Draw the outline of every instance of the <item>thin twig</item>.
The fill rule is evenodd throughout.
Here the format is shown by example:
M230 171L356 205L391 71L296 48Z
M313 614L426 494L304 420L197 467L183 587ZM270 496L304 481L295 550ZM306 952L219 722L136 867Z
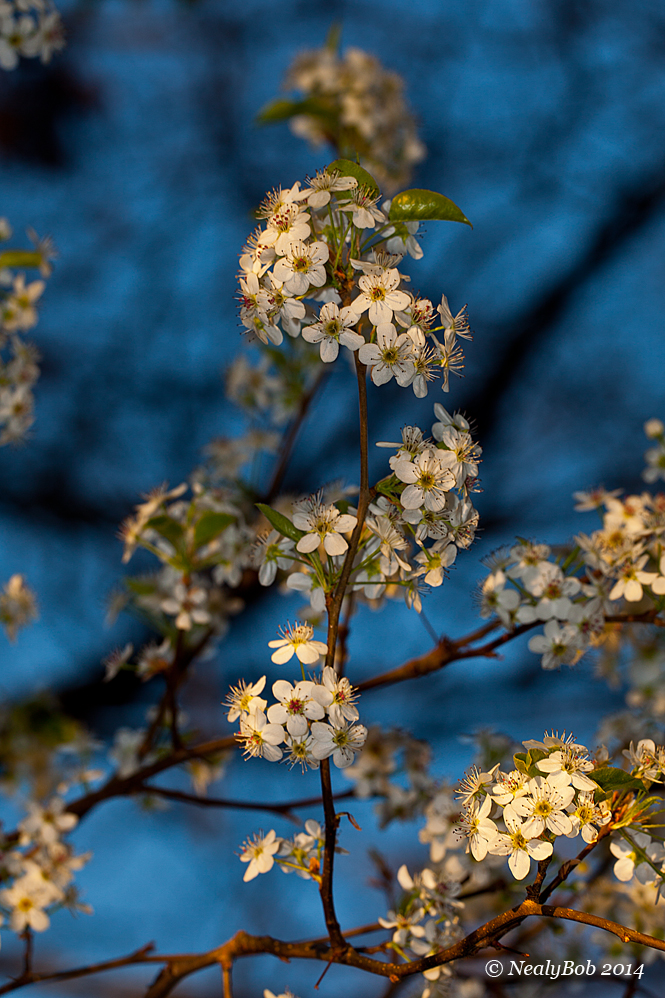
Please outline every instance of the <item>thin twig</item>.
M469 638L458 642L443 636L432 650L424 655L410 660L396 668L368 679L357 684L358 691L362 691L403 681L425 675L441 669L455 661L477 657L493 657L497 648L511 641L537 626L540 622L526 624L505 633L478 648L468 648Z
M540 892L539 900L543 904L551 895L567 878L570 874L590 853L606 835L608 835L611 829L609 823L601 827L595 840L584 847L578 855L563 863L555 876L547 887Z
M203 797L169 788L165 788L143 783L136 787L134 793L148 793L168 799L203 807L267 811L286 816L293 810L322 804L323 800L322 796L316 796L280 803L246 801L211 797ZM345 799L355 796L352 789L336 795L332 799L339 800Z
M443 636L432 650L424 655L413 659L398 667L357 684L359 692L411 679L437 671L456 661L478 657L496 657L495 653L497 649L541 624L541 620L525 624L506 632L488 643L475 648L467 646L494 630L500 622L494 621L465 638L454 640ZM665 620L656 618L653 611L640 615L613 615L605 618L607 623L639 623L665 627Z
M22 935L25 941L24 965L23 976L26 977L30 975L32 971L33 947L33 936L30 926L27 925Z
M313 400L328 373L325 369L320 371L309 390L302 395L296 415L292 421L284 438L276 467L265 497L265 502L270 503L278 493L285 475L295 442Z
M150 951L154 948L153 944L148 944L128 956L70 970L52 973L40 973L30 972L0 987L0 996L33 983L44 981L60 981L69 980L139 963L167 962L170 957L163 957L149 956Z
M223 964L222 965L223 998L233 998L232 979L232 962L227 965Z

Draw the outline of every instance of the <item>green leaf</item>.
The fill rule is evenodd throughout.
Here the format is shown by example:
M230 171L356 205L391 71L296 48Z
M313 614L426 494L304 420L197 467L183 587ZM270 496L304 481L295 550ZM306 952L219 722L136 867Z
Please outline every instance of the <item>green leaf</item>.
M154 579L147 579L144 577L127 577L124 581L124 586L136 595L149 595L155 592L156 587L156 583Z
M263 503L257 503L256 505L273 527L281 534L286 537L297 542L305 535L304 531L298 529L287 517Z
M342 26L340 22L333 22L328 32L325 43L325 48L329 50L332 54L337 54L339 48Z
M634 790L646 790L645 784L622 769L615 767L605 767L589 772L588 776L600 786L602 790L610 794L617 792L626 792Z
M342 176L353 176L357 181L359 186L369 190L372 196L377 197L380 193L379 186L372 176L363 168L359 164L347 159L340 158L329 164L326 168L327 172L337 171Z
M449 220L467 224L473 228L471 223L456 204L442 194L424 189L411 189L397 194L392 200L389 216L391 221L408 221Z
M147 523L147 526L153 529L167 540L176 550L182 545L184 534L184 529L181 524L166 514L162 514L151 518Z
M515 767L518 771L526 775L529 775L529 765L527 761L527 753L516 753L513 758Z
M288 120L297 115L308 115L316 118L326 124L334 125L336 117L330 107L318 99L310 97L302 100L295 100L283 98L276 99L268 103L259 113L256 120L258 125L277 123Z
M205 511L200 517L196 524L194 531L194 544L197 549L209 543L221 534L229 525L235 521L235 517L229 514L215 511Z
M13 250L7 250L0 253L0 268L8 267L11 268L35 268L40 266L44 259L41 253L33 251Z

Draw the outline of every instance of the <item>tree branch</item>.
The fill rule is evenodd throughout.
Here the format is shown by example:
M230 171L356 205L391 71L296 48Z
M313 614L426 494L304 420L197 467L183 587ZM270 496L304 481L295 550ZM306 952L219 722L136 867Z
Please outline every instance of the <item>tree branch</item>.
M135 789L134 793L144 793L153 794L171 800L209 808L223 808L249 810L268 811L288 817L293 810L322 804L323 800L322 796L316 796L280 803L246 801L209 797L203 797L169 788L165 788L148 784L141 784ZM354 789L333 796L333 800L341 800L354 796Z
M269 504L278 493L285 475L295 442L313 400L328 373L324 368L318 374L310 388L301 397L297 413L292 421L284 438L276 466L264 501Z
M478 647L472 648L468 646L500 625L500 621L493 621L464 638L455 640L443 636L432 650L424 655L411 659L402 665L356 684L359 693L374 688L408 680L437 671L456 661L478 657L495 657L495 650L545 622L539 621L523 624ZM638 623L665 627L665 620L659 618L655 610L640 614L618 614L605 617L606 623Z
M0 987L0 996L20 988L37 982L69 980L139 963L160 962L166 962L170 957L147 956L154 947L153 944L148 944L128 956L66 971L51 973L36 973L31 971L25 972L18 978Z
M360 953L347 943L344 951L336 952L319 940L291 943L283 942L269 936L255 937L242 931L217 949L202 954L172 958L145 994L147 998L166 998L183 978L215 963L225 964L243 956L261 953L271 954L283 960L298 959L312 959L351 966L396 982L461 958L473 956L480 951L497 943L499 939L518 926L528 917L537 916L575 921L601 928L617 936L624 942L633 942L665 952L665 941L646 935L601 917L567 908L542 905L528 898L518 906L492 919L458 942L434 955L400 964L372 959Z
M348 945L342 935L335 911L333 893L333 880L335 845L339 818L335 813L330 770L330 761L328 757L321 761L320 772L324 813L325 835L325 845L322 874L319 889L327 928L333 953L346 951Z

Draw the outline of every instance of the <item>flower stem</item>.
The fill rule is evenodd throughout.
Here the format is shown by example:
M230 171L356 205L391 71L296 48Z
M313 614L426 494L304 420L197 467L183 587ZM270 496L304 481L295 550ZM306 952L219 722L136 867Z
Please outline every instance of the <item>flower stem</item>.
M370 495L368 469L368 428L366 374L368 368L358 359L358 354L354 353L358 386L360 431L359 436L360 462L360 485L356 525L353 531L338 583L333 593L328 597L328 649L325 666L334 667L336 646L339 627L339 618L342 604L359 544L369 503Z

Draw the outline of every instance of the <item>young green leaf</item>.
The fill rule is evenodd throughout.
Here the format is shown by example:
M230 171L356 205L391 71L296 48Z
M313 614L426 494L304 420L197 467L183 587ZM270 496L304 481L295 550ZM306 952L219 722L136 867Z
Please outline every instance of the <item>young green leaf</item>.
M363 168L359 164L347 159L341 158L329 164L326 168L328 173L336 171L342 176L353 176L357 181L359 186L369 190L372 196L377 197L380 193L379 186L372 176Z
M203 513L196 524L194 531L194 544L197 549L207 544L221 534L235 519L232 515L225 513L210 510Z
M0 269L7 267L18 268L35 268L40 266L44 259L41 253L35 251L13 250L7 250L0 253Z
M592 771L588 776L594 781L605 791L609 794L616 792L623 792L635 790L646 790L645 784L622 769L615 767L605 767Z
M257 124L270 124L285 121L297 115L308 115L316 118L325 123L334 124L335 116L329 107L315 98L311 97L303 100L277 99L270 102L262 109L257 117Z
M257 503L256 505L273 527L284 536L297 542L304 536L304 531L298 529L287 517L263 503Z
M167 540L176 550L181 546L184 535L184 529L181 524L166 514L162 514L151 518L147 523L147 526L153 529Z
M408 221L449 220L467 224L473 228L472 224L457 205L442 194L424 189L410 189L397 194L392 200L389 216L392 221Z

